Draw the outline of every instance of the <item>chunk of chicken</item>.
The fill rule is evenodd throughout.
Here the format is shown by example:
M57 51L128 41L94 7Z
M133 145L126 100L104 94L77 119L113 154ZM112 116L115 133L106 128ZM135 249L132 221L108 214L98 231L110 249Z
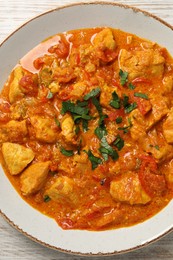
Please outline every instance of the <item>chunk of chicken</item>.
M58 177L51 187L47 190L46 190L45 194L49 196L52 200L62 203L65 201L70 203L71 204L75 205L78 201L79 200L76 187L74 182L73 179L70 178L65 176L62 176Z
M26 124L26 120L20 121L11 120L5 125L1 126L0 131L0 143L5 142L17 142L22 140L27 134L28 133Z
M138 109L133 110L130 114L130 115L132 126L130 128L130 133L133 140L138 140L143 138L146 134L146 123L144 119L144 117L140 112Z
M166 140L169 144L173 144L173 108L170 109L172 110L170 110L166 119L163 124L163 133Z
M164 70L164 64L165 60L163 56L159 53L159 51L151 49L136 51L132 51L130 52L124 49L123 48L120 52L119 57L119 65L120 69L129 73L128 78L129 80L133 80L134 78L143 76L148 78L150 76L149 75L161 78L163 74Z
M75 84L74 84L72 92L71 90L71 95L79 99L82 98L83 95L86 89L86 84L83 82L79 82Z
M33 164L26 169L20 176L21 188L22 193L27 196L28 195L33 194L39 191L44 185L46 181L47 177L49 171L50 161L45 161L47 162L40 162Z
M115 199L116 201L125 202L126 202L132 205L137 204L144 204L148 203L151 199L146 193L141 186L139 178L137 174L132 172L128 172L124 175L122 175L117 178L117 179L112 181L110 187L110 193L114 200Z
M61 127L62 131L61 133L65 139L65 141L69 143L73 143L74 142L75 134L76 136L75 130L76 128L73 120L71 116L67 114L67 115L64 116L61 122Z
M25 167L33 160L35 155L33 151L29 148L27 148L21 145L7 142L2 144L2 154L8 169L11 175L16 175L22 172Z
M167 144L165 140L161 140L161 138L159 138L157 133L156 130L151 130L153 131L148 132L148 134L141 139L140 142L141 145L144 151L152 155L156 160L156 161L160 163L166 160L173 158L173 146L168 144ZM157 145L160 143L161 143L161 145Z
M151 97L150 101L152 106L152 111L150 116L149 114L148 121L148 126L150 127L152 126L163 118L169 111L166 98L165 98L162 96L156 95L158 96L155 96Z
M102 50L108 49L110 50L114 50L116 46L116 43L112 32L111 29L107 28L104 29L97 34L96 35L93 41L94 47L98 48Z
M53 119L45 118L38 116L34 116L30 118L31 123L34 128L36 136L36 139L42 142L51 143L52 143L56 142L57 138L57 132L53 127L54 122Z
M172 91L173 87L173 76L165 76L163 79L163 85L164 93L170 93Z
M20 66L19 66L14 69L13 74L14 77L11 83L10 84L9 97L10 103L13 103L20 99L24 96L24 94L21 89L19 85L19 82L23 75L22 67Z
M100 102L101 106L105 107L106 108L110 108L110 104L109 104L112 98L112 91L110 87L105 84L102 89L100 96Z

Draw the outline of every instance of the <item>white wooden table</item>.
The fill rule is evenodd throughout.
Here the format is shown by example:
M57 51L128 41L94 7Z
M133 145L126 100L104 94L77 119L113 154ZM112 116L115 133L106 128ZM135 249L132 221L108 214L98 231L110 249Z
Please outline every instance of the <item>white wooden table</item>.
M70 259L74 260L79 259L85 259L85 257L78 256L74 256L58 252L42 246L32 241L24 236L12 227L0 216L0 260L18 260L22 259L29 260L59 260ZM0 0L0 43L14 30L28 20L41 13L50 9L72 2L82 2L82 0L18 0ZM173 232L147 247L129 253L124 255L110 256L109 259L149 259L173 259ZM173 0L118 0L115 2L132 5L156 15L172 25L173 25ZM107 259L107 257L102 257L102 259ZM98 256L93 259L98 259Z

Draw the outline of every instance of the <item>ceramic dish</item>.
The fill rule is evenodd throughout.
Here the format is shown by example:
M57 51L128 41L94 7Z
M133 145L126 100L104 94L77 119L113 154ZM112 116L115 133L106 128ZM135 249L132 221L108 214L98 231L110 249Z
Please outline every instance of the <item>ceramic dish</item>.
M154 241L172 230L173 226L172 211L173 213L173 201L169 203L167 207L154 217L140 224L131 227L114 230L96 232L92 231L70 230L62 230L54 220L40 213L31 207L19 196L10 183L2 169L0 169L0 210L5 219L25 235L37 242L54 249L69 253L85 255L108 255L128 252L146 245ZM0 70L1 74L0 81L0 86L2 87L15 64L30 50L44 39L59 32L67 31L72 29L105 26L116 28L133 33L139 36L156 42L161 45L166 47L173 56L173 28L158 18L141 11L134 8L113 3L106 3L96 2L98 3L76 4L52 10L33 19L18 29L3 42L0 47Z

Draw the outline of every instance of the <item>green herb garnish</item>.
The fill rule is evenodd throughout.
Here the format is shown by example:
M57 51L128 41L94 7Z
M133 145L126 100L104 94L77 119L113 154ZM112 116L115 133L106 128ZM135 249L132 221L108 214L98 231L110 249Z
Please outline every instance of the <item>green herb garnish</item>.
M117 148L119 152L124 146L124 141L120 136L119 134L116 138L116 139L113 144L113 146L114 144Z
M101 158L94 156L92 152L90 151L92 150L85 151L84 149L84 152L86 152L88 156L88 158L90 161L92 165L92 168L93 170L98 167L98 165L102 163L102 162Z
M148 96L147 95L143 93L135 92L134 95L136 97L138 97L148 100Z
M48 202L52 199L47 195L45 195L43 199L45 203L46 202Z
M99 150L102 154L104 158L104 154L106 154L110 155L113 160L117 160L119 157L118 153L108 144L105 135L101 140L101 145L99 149Z
M136 87L131 83L129 83L128 87L130 90L134 90Z
M93 97L96 97L100 92L100 88L96 88L94 89L90 92L84 96L84 100L86 101Z
M119 73L120 79L120 83L123 87L126 83L128 78L128 72L124 72L120 69Z
M120 99L116 92L114 91L112 94L112 101L111 99L110 104L113 108L118 109L120 108L121 104L120 103Z
M120 116L115 119L115 120L117 124L120 124L122 121L122 117Z
M60 150L60 152L64 155L69 157L74 155L74 154L73 150L67 150L62 147Z
M137 103L135 102L130 104L126 107L125 108L125 113L129 113L134 110L137 106Z
M56 118L54 118L54 120L57 126L60 127L60 123L58 119Z

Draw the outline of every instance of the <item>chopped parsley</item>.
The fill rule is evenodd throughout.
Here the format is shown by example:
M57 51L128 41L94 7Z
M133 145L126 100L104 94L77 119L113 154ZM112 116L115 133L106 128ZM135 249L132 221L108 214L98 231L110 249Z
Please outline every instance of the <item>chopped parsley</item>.
M60 127L60 123L58 119L56 118L54 118L54 120L57 126Z
M102 162L101 158L94 156L92 152L90 151L92 150L85 151L84 149L84 152L86 152L88 156L88 158L90 161L92 165L92 168L93 170L98 167L98 165L102 164Z
M96 97L100 92L100 88L96 88L94 89L90 92L84 96L84 100L86 101L93 97Z
M62 147L61 146L60 152L64 155L69 157L74 155L74 154L73 150L67 150Z
M128 87L130 90L134 90L136 87L131 83L129 83Z
M110 104L113 108L118 109L121 107L120 99L116 92L114 91L112 94L112 101L111 99Z
M125 85L128 79L128 72L124 72L120 69L119 73L120 79L120 83L123 87Z
M45 195L43 199L45 203L46 202L48 202L52 199L47 195Z
M154 145L150 144L149 146L156 149L156 150L160 150L159 146L158 145Z
M124 141L120 136L119 134L116 138L116 139L113 144L113 146L114 144L117 148L119 152L124 146Z
M135 92L134 95L136 97L138 97L148 100L148 96L146 94L138 92Z
M106 155L106 160L108 159L107 155L112 156L110 157L114 160L116 160L120 157L119 156L116 150L113 149L108 143L105 136L101 139L101 145L99 149L99 150L101 153L104 159L105 159L104 155L105 156Z
M122 117L120 116L115 119L115 120L117 124L123 123L122 122Z
M135 102L130 104L126 107L125 108L125 113L129 113L134 110L137 106L137 103Z

